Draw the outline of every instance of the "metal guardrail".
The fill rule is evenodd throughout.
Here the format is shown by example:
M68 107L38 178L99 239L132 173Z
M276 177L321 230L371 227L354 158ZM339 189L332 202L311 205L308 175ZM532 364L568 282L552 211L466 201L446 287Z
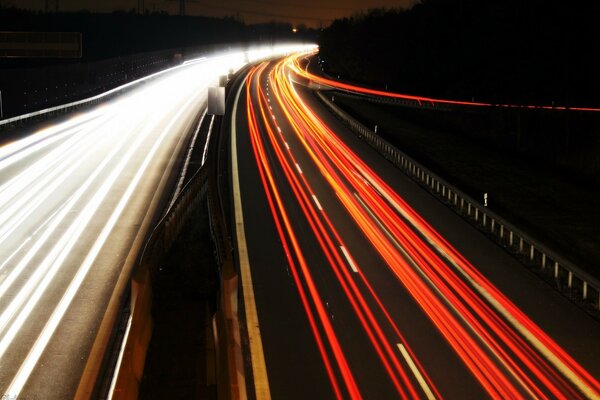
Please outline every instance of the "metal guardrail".
M0 121L0 129L5 128L10 128L21 125L36 119L53 116L59 113L65 113L76 110L83 107L103 102L123 93L123 92L148 80L156 77L177 68L183 67L183 65L163 70L133 81L94 96L65 104L48 108L18 116L6 119Z
M517 228L500 216L448 183L363 125L347 114L320 92L316 92L321 101L344 123L362 139L402 171L480 229L507 250L515 255L522 261L532 267L558 290L571 298L591 307L596 311L600 310L600 281Z

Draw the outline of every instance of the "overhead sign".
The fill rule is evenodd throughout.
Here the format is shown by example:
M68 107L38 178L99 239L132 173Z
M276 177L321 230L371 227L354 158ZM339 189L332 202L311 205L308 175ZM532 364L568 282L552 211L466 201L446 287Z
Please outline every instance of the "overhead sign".
M77 32L0 32L0 58L81 58L82 54L82 44L81 33Z

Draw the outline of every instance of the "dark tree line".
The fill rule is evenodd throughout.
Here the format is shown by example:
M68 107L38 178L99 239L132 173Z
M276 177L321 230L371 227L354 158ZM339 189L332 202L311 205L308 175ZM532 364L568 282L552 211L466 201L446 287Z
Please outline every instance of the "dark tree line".
M257 43L269 44L279 41L302 40L312 36L314 41L315 33L308 30L293 33L291 24L273 23L257 25L247 25L234 18L182 17L159 13L139 15L133 12L117 12L109 14L93 14L88 12L68 13L40 13L0 7L0 31L35 32L82 32L82 58L61 59L57 58L0 58L0 91L2 95L3 117L7 118L92 96L123 84L177 64L182 61L180 56L193 57L211 50L217 51Z
M218 44L229 44L247 42L304 39L315 36L315 32L306 31L293 33L291 24L275 23L256 25L247 25L234 17L217 18L190 16L182 17L169 15L163 12L140 15L133 12L116 12L109 14L96 14L84 11L75 13L42 13L10 8L0 8L0 31L78 32L82 33L83 62L92 61L139 53L169 49ZM20 66L19 62L12 60L0 60L0 68ZM58 60L48 60L54 64Z
M320 35L320 56L325 62L326 71L346 79L393 90L426 96L485 101L496 103L547 104L574 106L600 106L600 23L600 2L577 0L423 0L408 10L372 10L363 15L337 20Z

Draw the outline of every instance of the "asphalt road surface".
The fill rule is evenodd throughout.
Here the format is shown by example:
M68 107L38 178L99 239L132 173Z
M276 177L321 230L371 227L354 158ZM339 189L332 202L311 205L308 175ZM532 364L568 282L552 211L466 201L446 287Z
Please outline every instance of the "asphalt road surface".
M267 386L270 397L280 399L365 398L439 398L462 399L497 398L598 398L600 370L600 324L519 264L516 260L392 166L329 114L308 88L294 57L262 64L252 70L236 101L232 150L232 183L239 182L239 206L243 216L242 240L246 244L252 287L243 282L245 300L251 290L258 321L247 322L252 366L258 363L252 343L261 342L267 371L256 377L255 389Z

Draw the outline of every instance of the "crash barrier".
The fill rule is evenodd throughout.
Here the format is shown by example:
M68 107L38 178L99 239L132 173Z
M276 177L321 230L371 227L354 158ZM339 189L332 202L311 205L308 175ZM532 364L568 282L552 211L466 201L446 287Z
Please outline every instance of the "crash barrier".
M434 195L526 264L533 268L557 289L569 297L590 307L597 311L600 310L600 281L517 228L479 202L457 189L401 151L346 113L320 92L316 92L320 100L347 126L364 141L377 151L385 158Z
M246 393L246 366L243 354L242 333L240 318L241 302L240 282L235 261L234 250L229 222L231 219L229 213L230 196L228 191L229 183L229 124L220 117L216 117L213 135L210 142L207 161L211 172L208 179L208 198L209 216L212 239L215 246L215 257L219 266L220 286L217 311L213 319L213 325L215 340L217 381L217 395L219 399L234 400L247 398ZM230 75L226 84L226 113L230 113L232 104L233 96L229 96L232 88L242 84L248 70L247 65L235 75Z
M165 255L171 248L192 212L206 196L208 169L203 165L192 177L182 190L179 195L152 232L140 258L140 261L133 273L130 288L130 324L129 331L125 338L122 359L117 373L112 396L113 400L137 398L140 383L143 375L143 371L146 355L152 332L152 317L151 313L152 299L152 282L156 277L160 263L164 260Z
M175 66L181 63L177 50L166 50L157 52L142 53L86 63L70 64L46 67L41 74L38 68L6 70L0 78L0 87L3 97L3 115L10 117L0 123L4 127L21 124L35 117L39 119L43 116L54 115L59 112L70 111L89 104L95 104L120 93L117 89L129 87L128 82L140 82L153 73ZM15 87L15 82L21 83Z
M238 366L237 355L241 354L241 345L239 335L240 330L238 318L237 298L238 277L234 267L233 249L228 227L226 213L223 206L225 197L222 193L220 187L219 171L225 171L220 168L219 157L215 157L218 153L221 146L220 142L226 142L220 134L216 135L220 129L215 129L209 147L209 167L212 171L208 179L208 193L207 197L210 229L215 252L215 257L219 270L219 279L220 285L217 311L213 318L213 325L215 341L217 382L217 397L221 399L240 399L239 392L241 382L237 372ZM217 117L220 125L220 117Z
M18 71L7 73L0 77L0 103L3 102L4 115L10 114L10 104L17 102L24 114L0 120L0 134L27 124L40 121L107 101L148 80L173 69L185 66L186 62L203 57L207 57L236 47L222 44L218 45L208 45L143 53L92 62L87 64L66 65L46 68L43 75L38 73L27 75L27 71ZM23 86L17 94L9 90L3 90L2 84L11 81L28 81L30 87ZM49 84L43 80L48 77L55 77L58 81L54 84ZM62 104L46 107L52 104L62 103L75 98L81 99ZM88 96L101 90L100 94ZM26 112L33 109L37 111Z

